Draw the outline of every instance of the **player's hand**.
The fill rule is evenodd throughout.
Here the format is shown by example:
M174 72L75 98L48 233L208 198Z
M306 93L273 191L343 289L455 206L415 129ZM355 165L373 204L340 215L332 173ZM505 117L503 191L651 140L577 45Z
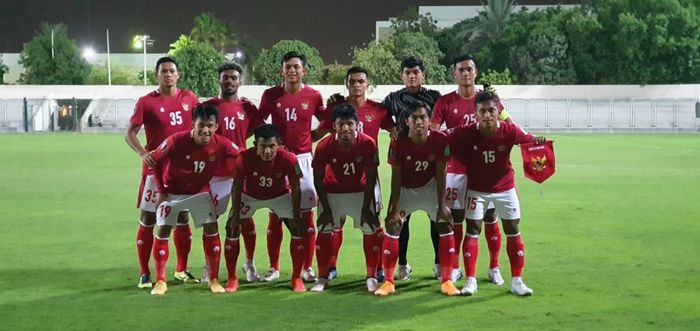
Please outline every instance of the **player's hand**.
M398 126L394 126L390 132L391 141L392 140L398 140L399 138L399 132L400 130Z
M361 228L363 224L368 224L372 229L376 229L380 227L378 216L374 213L368 208L362 208L360 223Z
M436 223L440 223L440 220L449 222L451 226L453 222L453 218L452 215L450 211L446 206L443 206L439 208L436 216Z
M154 158L153 157L152 152L144 151L144 152L140 154L140 156L142 159L143 163L150 167L154 167L156 164L156 162Z
M546 141L546 137L542 136L536 136L533 141L534 141L535 144L538 145L544 144L547 140Z
M396 233L400 233L400 230L402 223L403 216L402 218L399 212L390 212L385 219L385 226L387 233L394 234Z
M236 217L236 215L232 213L229 217L226 225L227 235L231 234L231 237L235 237L235 235L239 234L240 230L240 217Z
M332 228L334 224L332 214L330 210L326 210L324 209L319 215L317 221L317 225L319 233L327 227Z
M332 95L327 99L327 105L336 104L338 104L345 101L345 97L339 93L336 93Z
M156 201L156 208L158 208L163 202L170 201L168 194L163 192L158 192L158 197Z
M248 105L251 106L255 106L251 100L245 97L240 97L239 100L243 102L243 103Z

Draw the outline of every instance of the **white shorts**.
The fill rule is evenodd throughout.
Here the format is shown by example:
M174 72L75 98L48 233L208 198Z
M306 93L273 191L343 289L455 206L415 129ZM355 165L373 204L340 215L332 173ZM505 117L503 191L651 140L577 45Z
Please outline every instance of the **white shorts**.
M240 219L251 218L258 209L268 208L280 218L284 218L293 219L293 213L291 193L287 193L277 197L265 200L257 199L243 193L241 195L241 204L242 204L239 215Z
M158 189L153 175L148 175L144 178L142 178L139 189L139 198L137 206L143 211L152 212L156 212L156 204L158 197Z
M217 217L212 201L212 198L209 192L202 192L196 194L182 195L170 194L169 197L171 199L160 204L156 213L158 226L168 225L175 226L180 213L189 209L193 219L195 227L199 228L205 224L212 223L216 223Z
M373 228L367 224L361 224L362 208L364 197L364 192L357 192L355 193L327 193L328 202L332 212L334 224L333 223L333 228L338 228L342 227L341 220L346 215L352 218L354 223L354 228L360 229L364 233L369 234L374 233L376 229ZM380 210L374 209L373 211L377 216ZM319 205L319 214L323 210L321 205ZM376 192L376 185L375 187L375 194ZM331 230L329 229L322 229L324 230ZM376 209L376 204L374 206Z
M464 174L448 173L446 175L446 181L445 204L448 208L457 210L465 208L466 190L467 179L467 175Z
M314 180L312 164L312 153L305 153L296 155L303 176L300 180L301 199L300 204L300 210L310 210L316 207L317 201L317 197L314 184Z
M519 201L515 188L503 192L495 193L487 193L469 190L467 194L465 217L472 220L482 220L484 216L487 207L491 202L494 205L497 213L502 220L508 220L521 219Z
M213 203L217 214L217 216L222 215L227 212L228 204L231 198L231 190L233 182L232 177L228 177L214 176L210 181L209 185Z
M409 215L418 210L422 210L426 212L430 220L434 222L437 215L439 205L437 201L437 188L435 179L433 178L424 186L416 188L409 188L401 187L400 199L399 203L401 216Z

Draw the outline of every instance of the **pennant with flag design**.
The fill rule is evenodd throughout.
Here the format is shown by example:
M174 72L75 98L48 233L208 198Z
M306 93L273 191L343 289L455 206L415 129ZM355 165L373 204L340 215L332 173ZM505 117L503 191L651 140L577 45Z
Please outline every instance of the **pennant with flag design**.
M538 145L531 143L520 144L523 163L524 176L538 183L542 183L555 173L555 157L553 145L553 141L546 141L544 144Z

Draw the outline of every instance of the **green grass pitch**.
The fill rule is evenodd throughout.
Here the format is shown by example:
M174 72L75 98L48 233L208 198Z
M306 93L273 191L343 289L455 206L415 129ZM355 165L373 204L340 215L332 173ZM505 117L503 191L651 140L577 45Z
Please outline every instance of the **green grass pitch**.
M283 243L281 281L271 284L242 284L238 293L212 296L203 285L170 285L168 295L158 298L136 288L138 269L134 245L138 216L134 206L139 176L138 159L125 144L122 135L112 134L0 134L0 209L4 215L0 228L0 330L86 329L285 330L289 329L418 330L490 329L495 330L536 329L696 329L700 322L700 193L700 136L675 134L549 135L556 143L558 173L545 184L542 196L538 185L523 178L518 148L513 155L523 212L521 228L526 246L527 262L523 279L535 290L533 297L521 298L507 293L510 284L508 259L504 247L501 258L506 285L499 287L486 283L487 251L482 238L479 267L479 291L474 297L445 297L439 293L439 283L431 277L432 255L426 218L422 215L411 222L410 262L414 269L412 281L397 283L397 294L382 299L365 292L361 235L348 224L339 260L340 276L325 293L295 294L288 289L290 264L287 232ZM266 212L256 214L258 237L256 261L261 272L268 266L265 244ZM203 263L200 230L194 230L190 268L199 276ZM385 163L380 167L386 201L388 196L389 170ZM171 254L168 273L171 277L176 255ZM386 154L386 136L380 143L382 154Z

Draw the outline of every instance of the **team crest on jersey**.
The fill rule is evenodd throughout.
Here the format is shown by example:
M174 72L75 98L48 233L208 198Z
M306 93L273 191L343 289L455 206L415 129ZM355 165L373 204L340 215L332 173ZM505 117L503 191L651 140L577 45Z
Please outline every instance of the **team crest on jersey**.
M429 154L428 157L428 161L432 162L435 161L436 157L436 154Z
M368 122L372 122L374 118L374 115L368 114L366 115L365 116L365 121Z
M282 178L283 174L284 173L279 172L274 174L275 178Z
M301 104L301 108L305 110L307 110L309 106L309 103L307 102L302 102Z
M505 146L503 145L498 145L497 147L497 151L502 152L505 150Z
M355 158L355 162L359 162L357 163L363 162L364 159L363 156L358 156Z
M216 156L214 155L210 155L209 157L209 161L212 162L216 161Z
M245 114L240 112L237 112L237 116L239 120L244 120L245 118Z
M182 103L182 107L184 111L188 111L189 109L189 104L185 103Z

